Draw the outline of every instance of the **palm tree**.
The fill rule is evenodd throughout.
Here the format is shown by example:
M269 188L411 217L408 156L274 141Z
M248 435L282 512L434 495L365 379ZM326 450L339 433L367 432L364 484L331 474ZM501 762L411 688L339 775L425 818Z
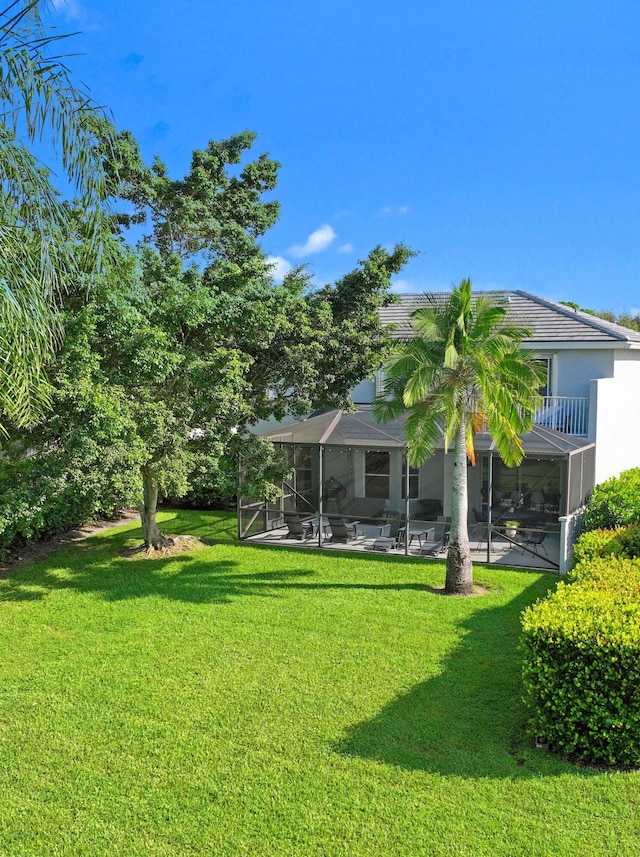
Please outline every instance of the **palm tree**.
M414 337L401 342L385 366L384 394L374 402L374 414L381 422L389 422L406 413L407 454L410 465L417 467L433 454L444 436L445 449L453 448L453 461L451 534L447 558L445 592L449 594L472 594L473 576L467 524L467 458L475 465L474 434L484 426L489 430L498 451L507 466L518 466L524 454L521 435L531 430L533 414L540 401L541 372L534 356L522 348L522 341L530 332L507 317L506 298L500 294L472 296L471 280L466 279L444 300L442 295L424 294L424 305L412 313Z
M0 14L0 416L22 426L33 420L47 403L46 363L60 338L57 322L57 299L67 277L77 272L77 243L71 240L70 214L50 180L50 171L35 158L32 148L52 143L63 173L77 195L84 212L83 229L89 253L79 264L86 271L95 269L105 244L104 218L101 207L104 196L103 156L113 138L111 127L83 89L74 85L61 57L52 56L51 48L64 38L43 26L39 12L46 0L13 0Z

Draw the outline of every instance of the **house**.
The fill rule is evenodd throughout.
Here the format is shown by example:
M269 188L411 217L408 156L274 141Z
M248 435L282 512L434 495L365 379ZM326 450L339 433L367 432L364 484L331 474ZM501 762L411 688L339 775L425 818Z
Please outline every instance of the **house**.
M640 466L640 446L636 441L640 419L640 333L521 291L506 292L509 314L532 331L525 344L546 367L543 404L535 415L533 430L523 438L525 456L519 468L507 468L494 451L491 436L480 433L476 439L477 463L468 470L470 523L483 539L494 530L503 539L502 523L516 519L523 531L543 530L551 535L558 533L559 560L549 564L561 566L568 547L565 529L595 484L630 467ZM434 522L449 517L451 458L442 448L418 469L407 467L402 419L388 426L375 423L370 406L383 384L380 372L376 378L362 381L352 392L354 412L334 411L314 415L303 421L275 427L263 434L287 452L293 474L279 505L270 510L252 501L240 508L241 536L272 529L281 521L282 510L288 508L309 516L336 513L379 528L396 514L403 516L408 533L412 522ZM381 319L398 339L411 335L411 312L421 304L421 295L404 295L399 303L382 309Z

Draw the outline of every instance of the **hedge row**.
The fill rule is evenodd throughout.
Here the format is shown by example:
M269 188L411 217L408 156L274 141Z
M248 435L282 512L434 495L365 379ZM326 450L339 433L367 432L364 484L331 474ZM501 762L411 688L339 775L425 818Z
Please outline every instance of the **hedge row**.
M595 487L588 500L583 519L583 528L588 531L603 528L610 529L640 522L640 468L633 468L622 472L619 476L610 478Z
M640 560L611 557L582 563L572 572L572 583L561 583L552 596L523 612L524 689L531 734L563 756L586 763L631 768L640 766Z
M573 556L574 562L578 564L601 557L620 556L630 558L640 557L640 524L633 524L628 526L614 529L599 529L583 532L575 543Z
M135 495L131 487L122 480L118 471L111 468L106 454L102 466L88 472L67 468L67 461L60 463L53 460L44 462L26 458L10 470L0 462L0 556L22 545L58 534L93 519L108 518L121 508L135 503Z

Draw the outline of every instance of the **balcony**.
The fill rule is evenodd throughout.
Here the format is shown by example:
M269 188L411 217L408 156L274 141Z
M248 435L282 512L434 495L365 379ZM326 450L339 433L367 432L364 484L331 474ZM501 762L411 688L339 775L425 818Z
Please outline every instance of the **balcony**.
M585 397L572 397L548 396L543 398L543 404L536 412L534 416L534 424L570 435L582 437L586 437L588 433L589 417L589 399Z

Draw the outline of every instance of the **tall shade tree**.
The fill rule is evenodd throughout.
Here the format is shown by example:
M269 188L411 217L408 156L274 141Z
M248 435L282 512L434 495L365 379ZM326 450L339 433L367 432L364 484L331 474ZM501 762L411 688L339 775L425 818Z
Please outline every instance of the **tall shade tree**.
M453 466L450 540L447 558L445 592L449 594L471 594L473 590L473 573L468 534L467 458L475 465L474 434L482 428L488 429L506 466L518 466L524 454L521 436L531 430L534 411L540 404L541 371L533 353L522 349L522 340L531 332L507 317L507 298L499 294L472 296L471 280L465 279L448 295L424 294L424 305L412 313L414 336L401 342L385 367L384 393L374 404L374 414L379 421L389 422L406 414L405 428L408 444L408 461L416 468L432 455L444 439L445 450L452 448Z
M64 175L82 205L87 254L81 262L84 268L95 268L105 241L101 204L104 194L103 152L109 144L110 127L83 88L75 85L57 50L63 36L43 25L40 12L47 4L38 0L15 0L0 11L0 424L7 420L17 425L30 423L47 404L49 390L44 370L48 359L59 341L58 297L71 268L69 213L51 182L50 173L34 155L35 148L44 151L51 147Z
M182 497L191 486L196 469L210 475L237 469L238 452L272 466L265 444L251 434L250 427L262 419L304 416L319 407L348 407L350 388L373 372L387 354L388 339L380 321L378 309L393 300L389 290L391 276L400 271L411 254L402 244L390 251L377 247L352 271L334 283L315 291L304 268L290 272L281 285L273 282L270 265L258 239L277 221L278 202L264 197L276 187L278 164L265 154L247 160L255 135L246 131L193 152L190 171L180 180L171 179L164 165L157 158L151 168L143 166L135 140L125 131L116 141L115 158L106 161L108 183L115 197L131 202L134 213L113 215L115 230L124 230L133 222L150 222L152 230L135 254L121 250L122 258L109 288L91 293L91 342L100 355L100 370L109 380L111 394L118 387L135 427L141 455L139 468L143 492L139 507L146 546L161 549L168 544L155 519L159 496ZM287 469L274 465L282 480Z

